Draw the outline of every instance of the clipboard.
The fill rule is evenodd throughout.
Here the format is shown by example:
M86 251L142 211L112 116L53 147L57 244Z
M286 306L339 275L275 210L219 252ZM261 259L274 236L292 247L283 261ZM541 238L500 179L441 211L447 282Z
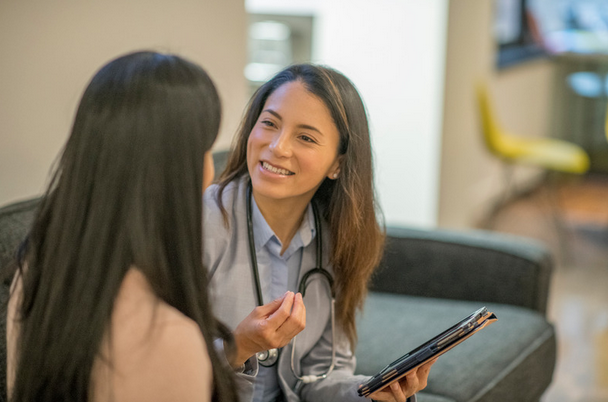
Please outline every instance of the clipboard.
M498 320L494 313L488 312L486 307L482 307L456 324L430 340L402 356L387 366L361 386L358 390L359 396L367 396L383 388L400 379L416 368L445 353L454 347L467 339L477 332Z

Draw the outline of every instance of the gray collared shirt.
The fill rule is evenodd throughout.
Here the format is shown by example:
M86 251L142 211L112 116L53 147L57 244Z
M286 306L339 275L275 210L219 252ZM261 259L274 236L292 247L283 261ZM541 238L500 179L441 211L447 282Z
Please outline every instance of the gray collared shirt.
M314 216L311 204L306 210L301 224L284 253L280 255L283 245L268 224L252 196L252 220L256 254L264 304L281 297L288 291L297 292L299 274L304 253L313 253L313 261L316 256L316 246L308 247L316 235ZM206 193L204 205L208 208L204 222L205 239L204 250L205 255L204 262L206 267L213 267L213 261L219 258L217 254L218 244L225 245L224 253L232 256L234 263L246 265L252 270L249 248L222 238L222 234L228 237L229 233L225 229L223 219L217 219L219 215L209 216L209 209L215 209L215 202L206 194L215 193L216 186L212 186L211 191ZM253 402L272 401L281 395L277 372L277 365L270 367L259 366L254 385ZM237 201L234 205L233 216L235 227L246 227L246 198L239 194ZM252 311L257 305L251 305Z
M298 335L298 347L292 350L292 344L286 345L273 372L272 384L269 378L260 383L258 361L254 356L245 364L245 371L237 374L237 383L241 400L247 402L273 396L257 394L256 389L269 389L279 395L282 388L286 401L299 402L303 400L328 400L346 402L358 402L363 399L356 394L358 386L368 380L370 376L354 375L356 360L341 328L337 325L334 342L330 322L330 310L331 302L325 281L317 280L309 283L304 300L307 311L306 329ZM246 211L246 185L248 177L244 176L227 185L222 197L229 225L225 225L216 198L218 186L210 186L204 194L203 217L204 230L203 263L208 270L210 283L209 292L214 312L218 318L233 330L257 305L256 293L250 260ZM316 246L313 214L310 207L298 232L284 255L280 256L281 247L271 230L265 233L260 228L264 226L257 222L254 234L264 303L271 301L275 295L281 296L288 289L295 290L297 280L316 266ZM326 371L335 347L335 370L325 379L306 385L298 391L294 371L300 375L322 374ZM333 269L329 261L329 252L323 252L323 265L333 276ZM324 251L329 249L329 232L323 227ZM283 277L275 282L267 278L280 278L272 272L279 269ZM252 219L259 219L261 215L254 205ZM219 351L223 344L219 338L216 346ZM290 356L292 351L296 354L292 363ZM294 363L293 372L289 364ZM286 260L278 263L272 260ZM415 396L410 399L415 402Z
M300 227L294 236L285 252L281 255L283 245L266 221L252 196L252 221L258 265L265 265L271 268L265 277L260 276L263 298L265 304L284 295L287 290L296 292L298 287L297 281L299 274L304 250L311 242L315 235L314 218L310 204L306 211ZM254 389L253 402L273 401L281 394L277 374L277 365L270 367L260 366ZM244 257L250 260L249 254Z

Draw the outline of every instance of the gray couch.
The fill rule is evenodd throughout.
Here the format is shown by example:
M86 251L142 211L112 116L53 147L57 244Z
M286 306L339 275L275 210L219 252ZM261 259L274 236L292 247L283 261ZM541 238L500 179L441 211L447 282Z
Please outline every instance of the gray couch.
M431 370L428 386L419 396L419 402L463 402L538 401L552 379L556 358L556 341L554 327L545 319L552 262L546 248L531 240L479 231L455 232L436 230L425 231L389 227L384 259L374 279L364 311L358 322L359 342L356 352L358 360L357 372L364 374L373 374L395 359L484 305L498 316L498 321L441 357Z
M432 369L427 389L419 395L419 402L478 401L538 401L551 381L556 357L555 331L545 316L552 262L545 248L531 241L482 232L459 233L435 230L423 231L389 227L385 257L373 280L370 294L358 323L359 343L356 352L358 359L357 372L364 374L374 374L394 359L468 315L472 311L484 305L498 316L499 320L440 358ZM0 266L5 266L28 231L38 200L29 200L0 208ZM1 289L2 299L6 298L6 283ZM0 346L0 359L4 359L5 348Z

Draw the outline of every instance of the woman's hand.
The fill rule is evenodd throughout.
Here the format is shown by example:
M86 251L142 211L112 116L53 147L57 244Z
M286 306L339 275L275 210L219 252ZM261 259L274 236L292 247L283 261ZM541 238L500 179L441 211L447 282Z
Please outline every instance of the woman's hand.
M231 363L234 367L238 367L256 353L274 348L284 347L295 336L305 328L306 320L306 310L300 293L295 294L289 291L282 297L262 306L256 307L234 330L234 335L237 351L236 355Z
M404 377L386 387L367 396L369 398L378 401L405 402L407 398L424 389L427 385L428 376L432 365L438 360L435 359L413 370Z

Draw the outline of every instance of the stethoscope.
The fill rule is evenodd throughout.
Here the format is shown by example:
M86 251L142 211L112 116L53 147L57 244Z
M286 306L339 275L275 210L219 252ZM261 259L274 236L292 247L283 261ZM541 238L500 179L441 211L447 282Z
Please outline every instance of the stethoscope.
M327 279L329 285L331 296L331 318L332 350L331 363L327 371L321 375L311 375L299 376L295 371L294 364L294 360L296 344L296 337L292 338L291 361L291 369L295 377L304 384L311 383L325 378L333 371L335 364L335 293L333 283L333 279L330 273L322 267L322 238L320 220L316 205L313 201L312 206L315 223L316 233L316 255L317 259L315 268L307 272L302 278L299 285L298 290L304 298L307 286L312 275L318 274ZM247 216L249 248L256 289L258 306L264 305L261 289L254 238L252 215L252 188L251 181L249 181L247 192ZM274 348L266 351L258 352L256 356L259 364L265 367L270 367L276 364L279 357L279 353L278 349Z

